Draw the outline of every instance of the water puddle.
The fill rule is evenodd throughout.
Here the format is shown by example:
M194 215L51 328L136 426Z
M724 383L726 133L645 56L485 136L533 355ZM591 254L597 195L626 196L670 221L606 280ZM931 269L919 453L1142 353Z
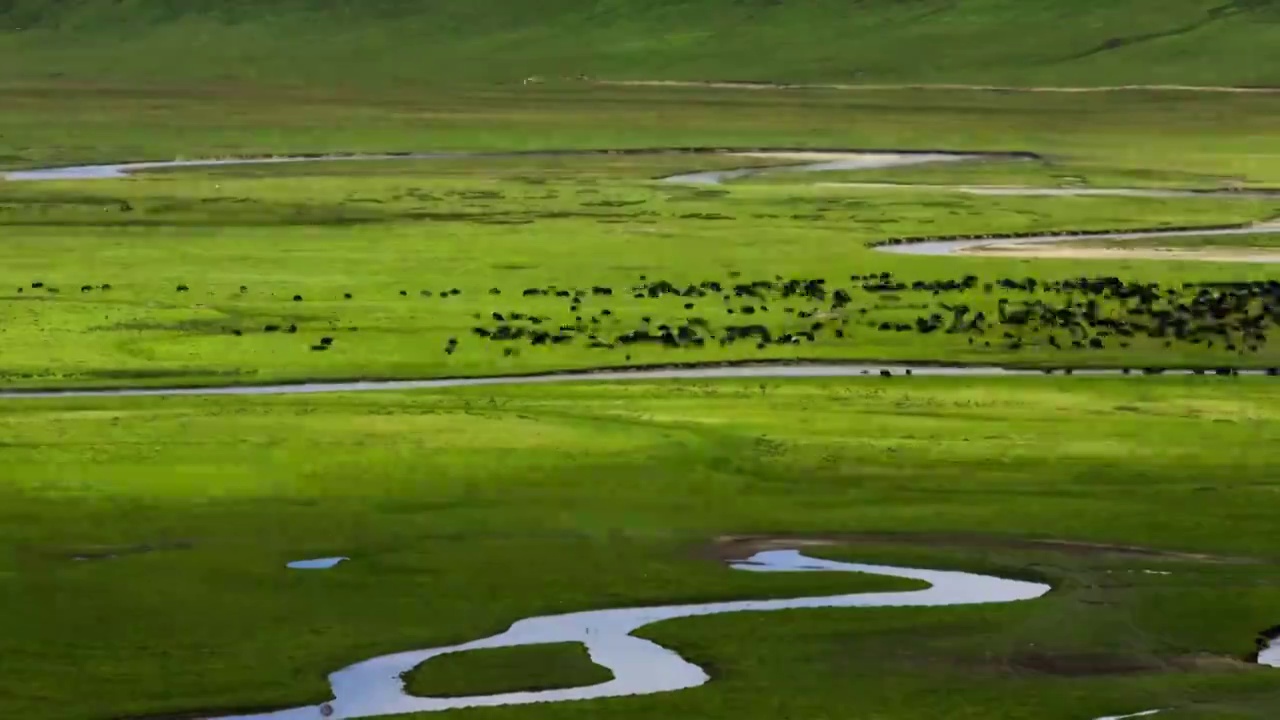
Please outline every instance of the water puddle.
M346 557L332 557L307 560L303 560L287 563L287 567L291 569L318 570L330 569L349 559Z
M703 669L660 645L631 635L639 628L665 620L737 612L762 612L805 608L922 607L1014 602L1039 598L1051 589L1048 585L961 572L903 568L833 561L807 557L792 549L761 552L730 566L737 570L760 572L856 572L926 581L930 588L903 592L866 593L778 600L760 600L589 611L521 619L503 633L464 644L406 652L374 658L337 671L328 677L335 699L327 703L268 713L225 717L219 720L313 720L320 717L343 718L373 717L448 710L460 708L582 700L670 692L699 686L711 679ZM587 687L466 697L438 698L413 697L405 694L402 675L433 657L479 649L568 642L585 644L591 660L613 672L614 680Z

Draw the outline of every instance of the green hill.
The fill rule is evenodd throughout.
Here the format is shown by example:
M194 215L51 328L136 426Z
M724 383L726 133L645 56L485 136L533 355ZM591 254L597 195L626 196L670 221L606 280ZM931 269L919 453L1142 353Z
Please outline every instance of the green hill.
M1280 86L1280 0L9 0L0 0L0 83L59 81L168 83L196 81L385 86L515 82L527 76L687 80L751 80L797 82L1042 84L1057 85L1170 84Z

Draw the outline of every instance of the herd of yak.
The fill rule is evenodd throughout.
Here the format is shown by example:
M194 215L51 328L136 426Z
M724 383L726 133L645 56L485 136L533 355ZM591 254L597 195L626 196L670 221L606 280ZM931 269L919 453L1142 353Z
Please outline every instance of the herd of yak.
M581 341L594 348L609 349L651 344L671 349L749 343L759 349L816 342L821 338L843 339L860 326L880 332L963 336L970 345L1017 350L1035 342L1062 350L1102 350L1112 344L1127 349L1136 338L1149 338L1168 347L1181 342L1241 354L1259 351L1267 340L1267 333L1280 319L1280 282L1185 283L1175 288L1105 277L1042 281L1031 277L983 282L974 274L955 279L905 282L888 273L850 276L847 287L830 287L825 278L711 281L685 285L644 279L625 290L634 301L674 298L683 303L684 319L664 322L645 315L638 326L618 331L609 308L587 313L584 303L615 295L613 287L524 289L523 297L555 296L564 300L574 321L554 325L549 318L520 312L492 312L492 324L471 328L477 338L507 345L505 353L514 354L514 344L555 345ZM1002 295L984 311L961 301L975 292ZM929 295L930 303L913 304L902 302L908 293ZM872 311L890 311L898 320L876 319ZM901 316L912 309L919 311L912 320Z
M597 285L576 288L534 287L519 292L521 301L545 308L550 300L563 302L567 313L560 322L549 316L496 307L469 330L472 340L498 346L507 357L519 354L521 345L552 347L575 343L600 350L627 350L645 345L676 349L745 344L759 350L849 339L854 332L908 333L920 336L957 336L969 345L1011 352L1034 345L1070 353L1129 348L1138 341L1147 348L1185 344L1237 355L1259 352L1280 317L1280 281L1226 282L1189 282L1163 288L1159 283L1126 281L1116 277L1085 277L1057 280L1006 277L986 283L973 274L953 279L904 281L887 272L851 276L837 288L823 278L747 280L732 272L727 280L681 284L639 276L638 282L624 289ZM463 294L458 288L433 292L425 289L411 295L426 298L450 298ZM280 323L263 325L262 332L298 334L298 325ZM324 337L310 345L318 353L334 348L334 337ZM654 303L652 312L636 319L638 302ZM462 341L450 337L442 351L454 355ZM495 304L503 302L501 288L487 290ZM606 307L617 301L628 306L623 314ZM83 292L110 289L105 285L82 287ZM251 330L229 327L237 337ZM399 290L400 297L410 298L410 290ZM910 302L912 294L926 302ZM175 290L188 293L186 284Z

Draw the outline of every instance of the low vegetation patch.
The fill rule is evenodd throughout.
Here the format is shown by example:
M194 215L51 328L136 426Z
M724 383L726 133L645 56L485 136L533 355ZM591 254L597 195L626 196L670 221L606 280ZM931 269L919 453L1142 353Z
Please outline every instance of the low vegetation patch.
M591 661L584 646L577 643L555 643L475 650L437 656L405 675L405 687L408 694L421 697L461 697L591 686L613 680L612 673Z

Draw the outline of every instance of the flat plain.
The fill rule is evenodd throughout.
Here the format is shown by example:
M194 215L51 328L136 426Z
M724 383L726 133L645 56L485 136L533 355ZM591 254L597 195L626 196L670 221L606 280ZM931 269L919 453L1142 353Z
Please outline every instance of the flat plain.
M1268 378L1057 378L953 382L943 379L606 384L309 398L9 401L4 404L6 545L4 657L17 658L5 683L8 711L29 718L121 717L294 705L325 698L325 673L365 656L479 638L523 617L550 612L748 597L787 597L896 588L898 581L833 574L762 576L723 569L716 538L728 535L833 537L848 544L809 553L1047 579L1056 589L1040 601L1005 607L806 611L682 620L644 631L714 672L704 688L651 697L468 711L460 715L641 717L660 712L753 717L820 716L855 699L867 715L913 719L923 711L957 717L1089 718L1120 710L1179 705L1193 717L1267 717L1276 694L1275 673L1243 662L1280 596L1275 573L1276 389ZM286 561L334 555L353 557L332 571L285 571ZM1212 556L1203 558L1030 541L1039 539L1140 546Z
M639 632L707 670L711 682L690 690L637 697L443 712L450 719L629 718L1084 720L1160 708L1172 720L1272 719L1280 702L1280 671L1255 663L1260 632L1280 622L1280 533L1274 520L1280 453L1280 388L1272 377L1233 377L1230 370L1280 368L1274 336L1280 285L1274 264L1151 258L1152 251L1267 252L1277 234L1072 240L1073 257L895 254L884 243L961 236L1250 225L1280 217L1280 93L1189 90L1033 91L1036 85L1270 85L1274 3L1129 2L1067 9L1054 3L866 3L857 28L831 20L844 3L647 3L439 4L433 23L405 3L280 2L270 15L247 3L111 3L1 4L0 172L88 163L332 153L479 151L487 156L180 168L102 180L0 181L0 391L233 385L490 375L734 362L856 361L1053 368L1045 377L643 380L264 397L18 398L0 401L0 716L38 720L205 717L321 703L332 697L327 674L368 657L483 638L529 616L608 608L915 589L909 581L846 573L753 574L726 567L759 547L794 547L830 559L978 572L1051 584L1045 598L1009 605L742 613L658 623ZM407 676L414 694L469 695L588 684L605 679L575 645L442 655ZM784 159L679 152L690 148L1022 152L1028 157L821 173L770 172L711 186L664 182L681 172L784 165ZM973 195L961 186L1225 191L1193 197ZM1020 90L723 87L715 81L1018 85ZM291 560L350 557L330 571L290 571ZM512 151L643 150L662 153L511 156ZM1130 377L1062 376L1079 368L1132 369ZM678 80L691 86L607 84L603 80ZM1164 368L1200 368L1205 377L1141 374ZM941 62L939 36L965 38ZM1136 254L1091 259L1098 248Z

